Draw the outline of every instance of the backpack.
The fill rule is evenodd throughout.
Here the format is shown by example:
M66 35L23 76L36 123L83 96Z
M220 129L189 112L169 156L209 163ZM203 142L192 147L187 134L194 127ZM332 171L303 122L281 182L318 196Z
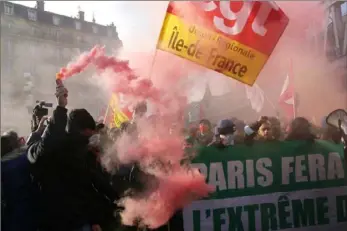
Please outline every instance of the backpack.
M30 172L30 163L27 157L26 149L18 149L5 155L4 156L1 161L1 188L2 192L1 196L2 204L2 230L9 231L36 231L37 229L39 197L39 188L33 181Z

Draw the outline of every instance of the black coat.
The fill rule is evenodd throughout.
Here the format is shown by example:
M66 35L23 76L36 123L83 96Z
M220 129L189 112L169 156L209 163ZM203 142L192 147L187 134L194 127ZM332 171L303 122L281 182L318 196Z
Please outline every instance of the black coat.
M89 162L87 158L89 154L87 138L76 134L72 135L66 133L65 129L67 121L67 109L58 106L54 111L51 120L42 137L42 139L30 146L28 152L28 158L31 163L31 170L34 177L40 186L41 192L40 208L42 213L40 225L42 230L72 230L80 227L85 224L98 224L102 225L108 222L112 218L114 194L112 188L99 172L89 166Z

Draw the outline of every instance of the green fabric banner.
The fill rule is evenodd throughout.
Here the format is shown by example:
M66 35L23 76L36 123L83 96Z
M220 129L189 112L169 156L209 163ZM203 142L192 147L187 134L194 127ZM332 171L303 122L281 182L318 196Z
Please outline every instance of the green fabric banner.
M253 231L284 230L326 230L330 228L347 231L347 198L346 169L343 154L343 146L321 141L310 143L304 141L282 142L257 143L251 146L242 145L232 146L222 150L211 147L202 148L193 163L206 177L207 182L216 187L216 191L208 198L194 202L183 210L184 224L184 231Z

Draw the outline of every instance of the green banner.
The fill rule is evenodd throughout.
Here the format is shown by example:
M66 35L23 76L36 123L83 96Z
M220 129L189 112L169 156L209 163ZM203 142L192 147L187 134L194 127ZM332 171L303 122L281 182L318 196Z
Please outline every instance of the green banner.
M296 142L283 142L257 143L251 146L241 145L232 146L225 149L217 149L213 147L202 148L193 163L205 176L208 183L216 187L216 191L208 198L194 202L183 210L184 231L257 231L280 230L326 230L330 228L347 231L347 198L346 169L343 154L343 146L323 141L317 141L312 143L298 141Z

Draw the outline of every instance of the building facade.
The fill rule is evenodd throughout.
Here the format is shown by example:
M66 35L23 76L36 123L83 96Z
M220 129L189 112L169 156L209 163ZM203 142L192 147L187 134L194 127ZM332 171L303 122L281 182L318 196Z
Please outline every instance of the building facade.
M97 44L105 45L108 53L115 51L122 47L122 43L118 36L117 28L112 24L106 26L84 20L84 11L79 11L77 17L69 17L45 11L45 1L37 1L36 7L32 8L6 1L0 1L1 21L1 131L11 128L21 131L27 131L30 123L30 116L28 112L37 100L55 103L54 93L55 89L55 75L61 67L65 66L74 58L83 52L89 50ZM66 80L66 84L69 90L69 108L86 108L96 117L101 106L107 100L94 83L90 72Z
M325 8L326 14L326 25L324 33L324 50L329 58L332 60L341 60L345 59L344 66L347 70L347 1L325 0L323 3Z
M324 52L326 57L333 65L334 70L331 71L337 74L335 78L341 78L341 85L344 90L344 97L340 100L342 101L343 109L347 110L347 1L325 0L323 2L325 10L325 19L326 21L323 32L324 34Z

